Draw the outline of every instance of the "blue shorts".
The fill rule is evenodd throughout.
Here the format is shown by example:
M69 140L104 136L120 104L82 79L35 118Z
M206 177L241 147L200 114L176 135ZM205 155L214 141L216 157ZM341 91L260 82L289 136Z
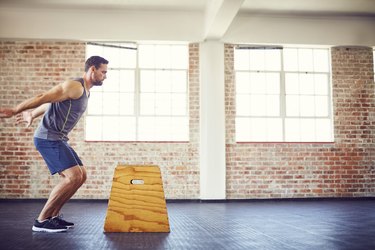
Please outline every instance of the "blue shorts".
M44 159L52 175L56 173L60 173L67 169L78 165L83 166L82 162L75 151L70 147L66 141L55 141L43 139L38 138L34 137L34 144L36 148L40 153Z

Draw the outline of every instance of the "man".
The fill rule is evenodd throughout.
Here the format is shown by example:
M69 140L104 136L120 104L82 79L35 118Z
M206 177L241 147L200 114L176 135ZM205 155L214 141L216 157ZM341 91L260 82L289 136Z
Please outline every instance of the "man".
M13 108L6 108L0 109L0 118L9 118L16 115L16 119L17 123L25 122L29 128L35 118L44 114L34 135L34 144L44 159L52 175L58 173L62 177L60 182L53 188L46 203L38 217L35 221L32 230L39 232L62 232L74 226L74 223L63 220L60 211L62 207L76 192L86 179L86 170L75 151L67 143L68 139L67 135L77 123L82 115L85 111L88 103L89 91L93 86L101 86L106 78L108 60L98 56L92 56L85 62L85 71L82 78L77 78L73 80L69 80L54 87L44 93L24 101Z

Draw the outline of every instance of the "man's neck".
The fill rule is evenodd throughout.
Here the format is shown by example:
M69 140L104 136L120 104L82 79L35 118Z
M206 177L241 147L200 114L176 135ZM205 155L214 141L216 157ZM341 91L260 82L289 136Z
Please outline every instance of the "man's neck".
M84 74L83 77L85 89L90 90L92 87L93 86L90 79L88 78L86 74Z

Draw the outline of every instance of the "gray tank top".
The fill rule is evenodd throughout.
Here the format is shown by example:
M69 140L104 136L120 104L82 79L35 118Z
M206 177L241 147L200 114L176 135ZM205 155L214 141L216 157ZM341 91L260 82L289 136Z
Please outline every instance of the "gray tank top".
M34 134L34 137L50 140L61 140L68 141L69 139L67 136L70 131L74 128L85 111L87 106L88 100L84 86L84 82L83 78L76 78L75 81L79 81L84 89L83 93L81 97L77 99L68 99L61 102L51 103L48 109L44 115L37 128Z

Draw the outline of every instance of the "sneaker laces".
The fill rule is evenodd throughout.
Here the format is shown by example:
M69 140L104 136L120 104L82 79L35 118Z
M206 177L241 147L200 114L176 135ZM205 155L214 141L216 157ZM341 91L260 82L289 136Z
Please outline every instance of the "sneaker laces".
M60 226L59 222L56 220L54 219L56 218L52 218L48 221L50 222L54 225L56 226Z
M73 226L75 224L71 222L69 222L63 219L63 214L60 214L54 217L57 221L64 223L69 224L69 226Z
M60 220L63 220L63 214L59 214L53 217L52 218Z

